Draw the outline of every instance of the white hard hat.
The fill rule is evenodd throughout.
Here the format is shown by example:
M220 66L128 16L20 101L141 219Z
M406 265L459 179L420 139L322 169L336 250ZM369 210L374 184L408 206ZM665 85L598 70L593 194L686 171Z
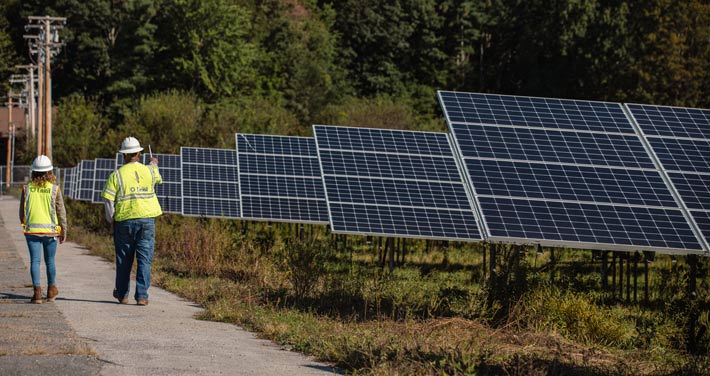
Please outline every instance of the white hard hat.
M33 162L31 168L32 171L42 172L51 171L53 168L51 161L48 157L44 155L39 155L41 156L36 157Z
M130 136L124 139L121 145L121 150L120 148L119 153L125 154L129 154L136 153L143 150L143 149L140 145L139 141L135 138Z

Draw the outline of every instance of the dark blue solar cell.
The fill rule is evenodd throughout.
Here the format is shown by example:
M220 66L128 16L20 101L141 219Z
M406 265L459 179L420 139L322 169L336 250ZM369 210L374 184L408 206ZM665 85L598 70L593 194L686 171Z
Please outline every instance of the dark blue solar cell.
M579 245L600 248L604 244L613 244L622 246L667 248L672 249L701 250L700 245L680 210L638 207L587 204L581 203L481 197L480 202L488 226L492 236L499 238L517 238L533 240L534 239L566 242L589 243Z
M710 141L694 140L687 140L668 138L649 137L649 141L654 151L660 160L666 170L677 171L710 173Z
M242 134L236 134L237 149L239 153L271 154L278 155L305 156L316 156L317 152L314 139L309 137L280 136L270 135Z
M676 107L635 104L626 104L630 111L646 135L650 135L670 137L678 137L701 138L710 140L710 109L699 109Z
M637 136L594 134L588 133L490 126L483 126L452 124L451 129L460 148L464 158L472 157L565 163L615 166L637 168L656 168Z
M710 210L710 175L687 173L675 173L671 172L669 175L671 180L689 209L695 209Z
M466 161L472 184L478 195L492 195L513 197L625 204L675 207L677 205L660 174L656 171L640 170L552 164L470 159Z
M345 127L336 127L314 126L314 133L318 139L319 148L321 149L380 152L387 153L394 153L443 156L450 155L450 146L445 133L420 132L380 129Z
M203 181L231 181L236 182L238 181L237 174L237 165L232 166L197 164L186 162L183 166L182 177L183 179ZM184 165L186 164L190 167Z
M279 197L306 198L320 199L324 200L325 195L324 193L322 180L319 178L308 178L284 176L270 176L241 174L241 191L242 195L253 195Z
M616 103L525 97L488 94L439 91L440 102L450 122L474 124L508 125L605 132L627 133L631 134L635 133L620 104Z
M706 240L710 242L710 211L692 211L690 212L701 231Z
M328 221L327 203L323 200L312 200L292 198L262 197L264 196L245 196L242 197L242 218L253 219L266 219L276 221L314 222L321 223Z
M376 235L416 237L458 240L468 240L480 238L472 211L439 210L437 209L351 204L331 203L330 208L332 219L331 225L334 232L361 233Z
M390 178L410 178L415 177L420 180L431 180L455 182L461 179L453 158L377 153L350 152L325 150L320 149L320 160L324 175L345 175Z
M241 174L265 174L293 176L314 177L320 176L320 169L317 158L302 158L290 156L272 155L265 155L243 154L240 151L239 158L239 169Z
M413 206L422 207L433 206L439 208L470 210L470 203L467 198L463 184L457 183L393 180L358 177L324 176L325 183L329 188L329 201L341 203L358 203L397 206Z
M181 147L181 160L183 161L187 160L193 164L217 164L229 166L236 166L237 162L237 155L235 150L231 149L192 148L187 147Z
M227 218L231 219L235 218L239 218L239 200L212 199L208 198L203 198L183 197L183 210L188 209L188 210L185 214L187 216L212 217L217 218Z

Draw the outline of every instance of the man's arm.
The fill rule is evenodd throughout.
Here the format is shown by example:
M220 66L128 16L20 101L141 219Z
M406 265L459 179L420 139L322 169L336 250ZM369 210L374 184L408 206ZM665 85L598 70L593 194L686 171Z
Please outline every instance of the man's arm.
M104 204L105 216L108 223L111 224L113 223L113 217L115 212L114 203L113 201L108 199L104 198Z
M107 181L101 194L104 202L105 215L106 219L109 224L113 224L113 217L115 213L114 201L115 201L118 189L117 182L117 171L113 171L110 175Z

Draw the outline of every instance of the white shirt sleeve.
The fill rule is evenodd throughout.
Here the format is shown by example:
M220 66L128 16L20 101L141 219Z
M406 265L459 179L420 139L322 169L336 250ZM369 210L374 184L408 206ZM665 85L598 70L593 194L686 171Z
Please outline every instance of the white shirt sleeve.
M113 217L115 212L114 203L114 202L105 198L104 199L104 206L106 219L109 223L113 223Z

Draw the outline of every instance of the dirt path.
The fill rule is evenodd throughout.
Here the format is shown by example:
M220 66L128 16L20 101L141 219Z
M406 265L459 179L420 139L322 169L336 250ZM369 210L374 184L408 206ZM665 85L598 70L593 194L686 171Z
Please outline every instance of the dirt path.
M91 362L91 354L95 354L101 365L98 374L105 375L323 375L333 373L332 367L312 360L300 354L283 350L272 342L256 338L253 334L231 324L200 321L193 318L202 308L154 286L150 288L150 304L144 307L135 305L133 301L128 305L118 305L111 296L114 277L114 265L97 257L88 255L86 250L75 244L68 242L59 246L56 260L59 295L55 303L39 305L22 304L31 294L29 287L22 287L22 294L2 284L0 293L23 297L16 303L26 311L54 310L60 313L68 331L62 338L73 338L70 344L91 364L86 367L90 375L97 362ZM3 255L19 254L25 263L23 285L31 285L28 269L29 259L25 241L17 222L18 200L3 196L0 200L0 212ZM16 273L18 263L12 265L0 262L0 274ZM0 351L0 374L6 374L2 359L8 357ZM43 284L47 280L43 270Z

